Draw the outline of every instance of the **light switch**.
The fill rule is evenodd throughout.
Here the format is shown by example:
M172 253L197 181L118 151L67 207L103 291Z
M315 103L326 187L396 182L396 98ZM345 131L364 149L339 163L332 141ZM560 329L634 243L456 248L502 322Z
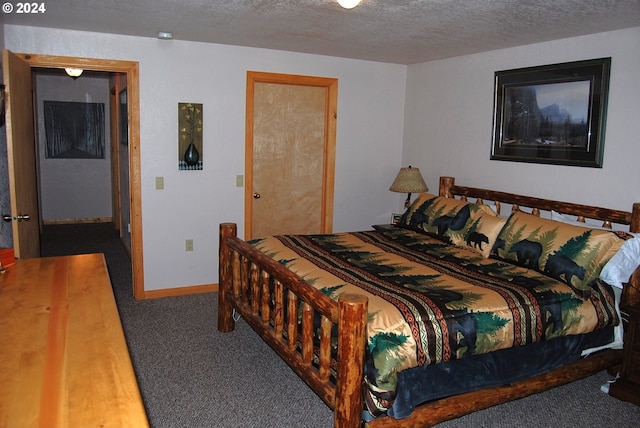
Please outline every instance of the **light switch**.
M243 175L237 175L236 178L236 187L243 187Z
M163 190L164 188L164 177L160 176L155 178L155 184L156 190Z

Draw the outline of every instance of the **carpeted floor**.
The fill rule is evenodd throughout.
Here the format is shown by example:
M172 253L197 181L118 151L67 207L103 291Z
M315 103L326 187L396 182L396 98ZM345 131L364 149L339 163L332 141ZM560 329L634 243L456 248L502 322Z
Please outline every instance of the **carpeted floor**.
M132 296L130 259L111 224L46 225L42 237L42 256L101 252L105 255L128 344L151 425L158 428L199 427L310 427L332 427L332 412L243 321L239 321L234 333L222 334L217 331L217 293L135 301ZM640 407L614 399L600 391L600 386L610 378L603 372L586 379L547 392L495 407L440 424L438 428L519 427L636 427L640 421Z

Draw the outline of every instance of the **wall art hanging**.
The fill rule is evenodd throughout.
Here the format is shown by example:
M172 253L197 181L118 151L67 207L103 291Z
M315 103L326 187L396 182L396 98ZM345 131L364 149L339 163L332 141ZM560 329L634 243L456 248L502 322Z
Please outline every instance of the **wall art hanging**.
M597 59L501 71L495 73L493 138L491 159L513 161L593 167L601 168L603 161L605 128L611 58Z
M179 170L203 170L203 146L202 141L203 119L203 105L196 103L178 103L178 116L179 138L178 150L179 162L178 164Z
M57 101L50 101L44 100L45 139L46 137L45 158L72 158L105 159L105 112L103 103L92 103Z

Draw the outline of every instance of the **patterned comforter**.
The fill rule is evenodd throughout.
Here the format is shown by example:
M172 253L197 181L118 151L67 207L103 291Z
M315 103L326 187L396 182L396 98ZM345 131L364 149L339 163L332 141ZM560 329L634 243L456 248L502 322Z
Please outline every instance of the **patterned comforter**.
M373 231L319 235L287 235L254 240L249 243L287 267L325 294L335 299L342 293L362 293L369 299L367 358L365 378L369 388L369 392L380 411L389 406L395 395L398 372L414 367L435 364L566 335L575 335L618 324L613 294L609 286L598 281L589 295L582 296L564 283L538 272L503 261L483 257L476 252L448 244L434 237L404 229L393 229L385 232Z

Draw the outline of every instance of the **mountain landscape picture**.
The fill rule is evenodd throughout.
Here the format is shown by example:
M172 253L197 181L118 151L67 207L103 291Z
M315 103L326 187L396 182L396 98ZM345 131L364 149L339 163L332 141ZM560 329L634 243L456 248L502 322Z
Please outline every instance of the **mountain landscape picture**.
M587 147L589 133L590 81L580 81L508 87L505 92L505 119L503 125L503 145L541 145L556 146Z

